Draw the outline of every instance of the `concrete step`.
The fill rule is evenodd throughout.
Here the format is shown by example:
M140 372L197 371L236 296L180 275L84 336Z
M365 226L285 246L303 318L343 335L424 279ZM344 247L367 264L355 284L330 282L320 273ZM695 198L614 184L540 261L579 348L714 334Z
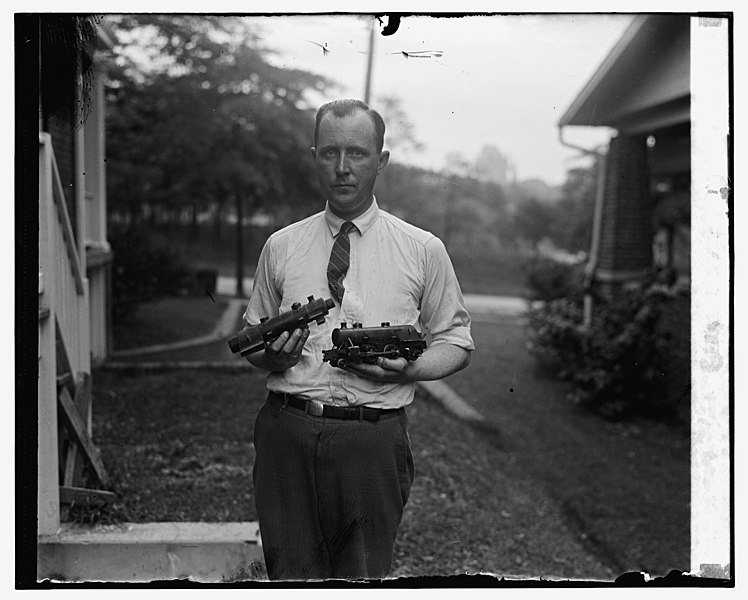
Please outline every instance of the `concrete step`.
M258 523L252 522L216 523L163 522L159 523L131 523L89 526L64 524L55 535L38 536L37 579L70 582L138 582L188 580L203 583L222 583L264 579L264 569Z

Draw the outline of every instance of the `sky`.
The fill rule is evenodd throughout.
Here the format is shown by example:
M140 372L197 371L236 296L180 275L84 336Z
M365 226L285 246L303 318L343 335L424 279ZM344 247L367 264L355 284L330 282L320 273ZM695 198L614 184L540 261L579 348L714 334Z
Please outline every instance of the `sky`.
M567 170L578 163L579 152L565 147L560 143L557 122L631 22L631 14L527 14L454 17L417 16L403 17L395 35L381 36L382 25L376 25L371 84L371 105L376 109L378 97L398 97L412 133L424 146L418 151L402 148L391 159L437 170L446 167L448 153L457 152L472 162L484 145L493 145L511 160L519 180L538 178L553 186L563 183ZM250 22L260 26L264 45L278 52L272 59L275 65L314 72L335 80L340 86L319 102L339 97L364 97L371 17L351 15L312 15L249 17ZM573 127L563 137L578 146L593 147L607 140L608 130ZM387 126L395 134L400 133L401 123L388 121ZM404 56L401 52L424 54L429 57Z

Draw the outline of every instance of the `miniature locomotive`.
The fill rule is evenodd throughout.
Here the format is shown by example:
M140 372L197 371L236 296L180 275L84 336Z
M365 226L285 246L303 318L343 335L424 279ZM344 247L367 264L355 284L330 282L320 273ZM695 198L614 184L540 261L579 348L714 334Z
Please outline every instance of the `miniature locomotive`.
M323 361L327 361L333 366L343 368L348 364L375 363L379 357L394 359L399 357L403 357L410 361L416 360L426 347L426 342L415 328L409 325L399 326L392 326L386 321L379 327L363 327L361 323L355 323L351 329L344 322L340 328L333 329L332 336L333 349L323 351Z
M333 299L316 299L312 296L308 296L308 303L304 306L297 302L293 304L290 311L269 319L265 316L259 324L245 327L228 341L228 345L233 353L238 353L242 356L264 349L284 331L290 331L304 326L314 320L319 326L325 322L325 316L334 305Z

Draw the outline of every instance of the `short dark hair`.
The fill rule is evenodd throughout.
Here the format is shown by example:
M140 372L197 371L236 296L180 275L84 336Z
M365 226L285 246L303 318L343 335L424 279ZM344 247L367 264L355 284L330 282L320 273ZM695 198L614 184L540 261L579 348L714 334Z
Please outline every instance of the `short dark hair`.
M336 117L340 118L352 115L356 110L360 110L369 115L373 122L375 129L377 148L378 152L382 151L384 144L385 124L383 119L379 113L371 108L363 101L354 99L340 99L323 104L316 113L314 135L314 145L317 146L318 135L319 127L323 117L330 112Z

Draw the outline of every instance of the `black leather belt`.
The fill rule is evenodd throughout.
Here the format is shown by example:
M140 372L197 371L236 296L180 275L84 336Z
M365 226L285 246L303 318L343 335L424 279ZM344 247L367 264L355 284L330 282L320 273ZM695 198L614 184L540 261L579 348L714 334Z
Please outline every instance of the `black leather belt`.
M342 420L363 420L375 422L387 415L395 415L404 409L380 409L362 406L353 407L335 406L323 403L316 400L309 400L301 398L288 394L277 393L271 391L269 395L270 400L302 411L307 414L314 416Z

